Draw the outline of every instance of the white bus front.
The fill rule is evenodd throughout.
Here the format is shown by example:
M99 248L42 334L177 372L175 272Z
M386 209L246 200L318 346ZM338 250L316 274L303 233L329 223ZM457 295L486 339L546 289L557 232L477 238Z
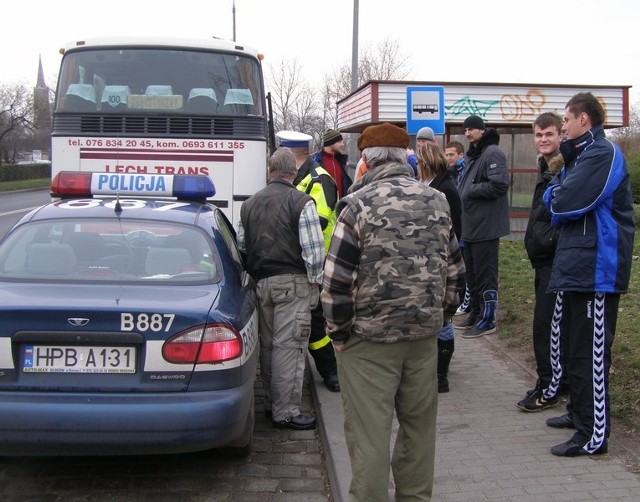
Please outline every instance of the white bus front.
M212 201L222 209L236 226L241 203L266 184L267 141L268 136L263 77L259 55L254 50L221 40L183 40L111 38L74 42L65 48L58 81L52 133L52 176L63 170L111 172L184 174L206 174L213 180L216 191Z

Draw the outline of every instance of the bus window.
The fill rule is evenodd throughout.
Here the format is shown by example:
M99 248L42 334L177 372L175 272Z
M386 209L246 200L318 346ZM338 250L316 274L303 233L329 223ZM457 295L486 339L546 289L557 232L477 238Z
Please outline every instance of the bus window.
M210 89L213 94L223 100L230 91L234 99L228 103L234 105L227 110L223 110L225 102L218 102L217 112L239 116L248 114L264 116L262 75L258 60L252 58L231 54L193 49L174 50L131 46L115 49L100 47L92 48L87 46L64 55L61 70L61 79L68 79L66 83L101 82L96 90L102 104L103 89L113 86L125 86L130 89L126 102L126 109L134 113L146 110L169 110L181 113L210 115L213 107L186 106L192 89ZM100 106L101 113L122 113L124 106ZM58 111L67 111L61 105Z

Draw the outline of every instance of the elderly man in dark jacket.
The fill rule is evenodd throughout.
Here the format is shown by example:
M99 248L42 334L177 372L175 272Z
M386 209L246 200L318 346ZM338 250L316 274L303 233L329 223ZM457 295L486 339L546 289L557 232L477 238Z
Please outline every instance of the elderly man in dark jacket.
M561 293L562 303L560 311L563 332L567 338L567 362L570 399L568 414L547 420L547 425L558 428L576 428L575 432L569 440L551 448L551 453L557 456L595 455L607 453L610 428L608 387L612 345L615 333L620 295L627 292L630 277L634 235L633 204L629 174L625 159L619 147L605 137L604 129L605 111L596 97L587 92L577 94L570 99L565 108L563 130L567 139L560 147L566 165L551 182L544 194L544 203L551 213L552 224L561 228L548 290Z
M467 274L467 285L471 297L469 317L457 328L465 331L460 335L464 338L474 338L495 332L496 323L495 319L498 301L498 266L499 238L510 234L507 193L510 185L505 155L499 148L499 135L494 129L485 127L484 121L479 116L471 116L464 120L465 135L470 145L467 155L466 168L459 180L458 188L462 204L462 228L461 239L464 243L463 252Z

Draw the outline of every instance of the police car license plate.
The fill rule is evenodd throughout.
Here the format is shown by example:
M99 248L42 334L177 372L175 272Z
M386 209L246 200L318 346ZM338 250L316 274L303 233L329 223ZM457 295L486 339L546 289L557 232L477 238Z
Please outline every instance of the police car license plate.
M23 372L75 373L136 373L136 347L82 346L51 346L25 345L23 351Z

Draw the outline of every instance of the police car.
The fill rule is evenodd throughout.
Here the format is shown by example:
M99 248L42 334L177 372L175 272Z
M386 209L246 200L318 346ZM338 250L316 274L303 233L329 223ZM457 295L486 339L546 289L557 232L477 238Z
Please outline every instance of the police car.
M254 419L254 387L258 355L258 325L255 283L245 271L232 228L222 211L205 200L216 192L210 178L202 176L60 172L52 182L52 193L58 200L28 213L0 243L0 455L85 455L174 453L220 448L231 454L247 454L251 448Z

